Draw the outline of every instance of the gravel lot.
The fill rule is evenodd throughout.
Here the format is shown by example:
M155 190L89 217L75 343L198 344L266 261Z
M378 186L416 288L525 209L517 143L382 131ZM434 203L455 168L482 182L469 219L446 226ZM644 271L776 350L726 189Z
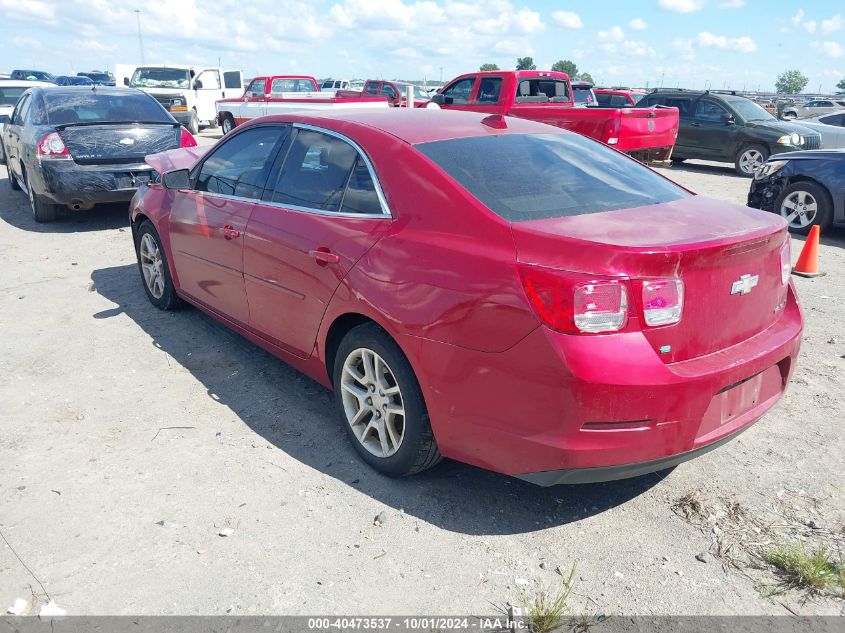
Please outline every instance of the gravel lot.
M0 372L0 530L9 544L0 543L0 608L35 593L42 601L48 595L71 614L341 614L492 613L494 607L560 584L562 573L577 565L570 607L576 612L619 614L845 614L840 599L769 590L778 580L749 554L764 540L809 537L845 549L845 432L845 332L845 233L833 232L822 239L821 264L827 277L795 280L808 320L796 379L780 404L740 438L668 474L606 484L546 489L449 461L423 476L395 482L373 473L356 457L336 419L330 393L192 308L164 314L148 304L139 279L124 206L100 208L46 226L33 223L23 193L11 191L5 178L0 183ZM696 192L743 204L749 183L726 167L692 162L663 172ZM217 535L226 526L235 530L227 539Z

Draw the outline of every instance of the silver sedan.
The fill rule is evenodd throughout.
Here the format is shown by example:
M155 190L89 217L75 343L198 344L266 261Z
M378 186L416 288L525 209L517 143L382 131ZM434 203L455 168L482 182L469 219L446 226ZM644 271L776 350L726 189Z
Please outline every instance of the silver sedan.
M821 149L841 149L845 148L845 110L839 112L824 114L800 120L800 125L817 131L821 136Z

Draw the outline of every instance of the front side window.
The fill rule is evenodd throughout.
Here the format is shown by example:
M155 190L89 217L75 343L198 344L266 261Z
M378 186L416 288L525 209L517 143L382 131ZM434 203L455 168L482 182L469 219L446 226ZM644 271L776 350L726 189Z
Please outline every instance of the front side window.
M199 191L260 200L274 156L274 150L287 133L288 127L270 126L252 128L235 135L228 141L215 150L203 163L199 171L194 188Z
M554 134L508 134L454 139L418 144L414 146L489 209L508 221L517 222L587 214L653 205L680 199L690 195L678 186L635 161L586 137L569 133Z
M394 99L396 96L396 91L391 84L385 83L381 89L381 95L386 97L389 99Z
M258 96L263 97L265 92L266 83L266 79L254 79L250 84L247 91L247 96L254 97Z
M381 214L382 210L373 180L365 160L353 146L342 139L314 130L300 129L292 143L273 192L272 201L290 206L323 211L362 214Z
M454 105L467 104L470 98L475 80L475 77L468 77L457 81L445 89L442 93L445 98L446 105Z

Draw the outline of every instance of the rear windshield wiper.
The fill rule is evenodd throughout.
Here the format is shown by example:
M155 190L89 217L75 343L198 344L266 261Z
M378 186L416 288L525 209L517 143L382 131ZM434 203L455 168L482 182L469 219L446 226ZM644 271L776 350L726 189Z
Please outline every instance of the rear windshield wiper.
M173 127L181 127L181 124L174 122L158 120L146 120L124 121L109 121L98 120L94 121L82 121L52 125L56 129L63 129L67 127L93 126L102 125L169 125Z

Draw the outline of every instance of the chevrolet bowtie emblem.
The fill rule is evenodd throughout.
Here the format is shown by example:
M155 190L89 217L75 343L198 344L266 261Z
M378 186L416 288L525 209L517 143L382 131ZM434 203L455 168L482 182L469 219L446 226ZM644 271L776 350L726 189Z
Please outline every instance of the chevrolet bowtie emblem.
M742 274L740 279L734 282L731 287L731 295L739 294L744 295L748 294L758 283L759 279L759 275Z

